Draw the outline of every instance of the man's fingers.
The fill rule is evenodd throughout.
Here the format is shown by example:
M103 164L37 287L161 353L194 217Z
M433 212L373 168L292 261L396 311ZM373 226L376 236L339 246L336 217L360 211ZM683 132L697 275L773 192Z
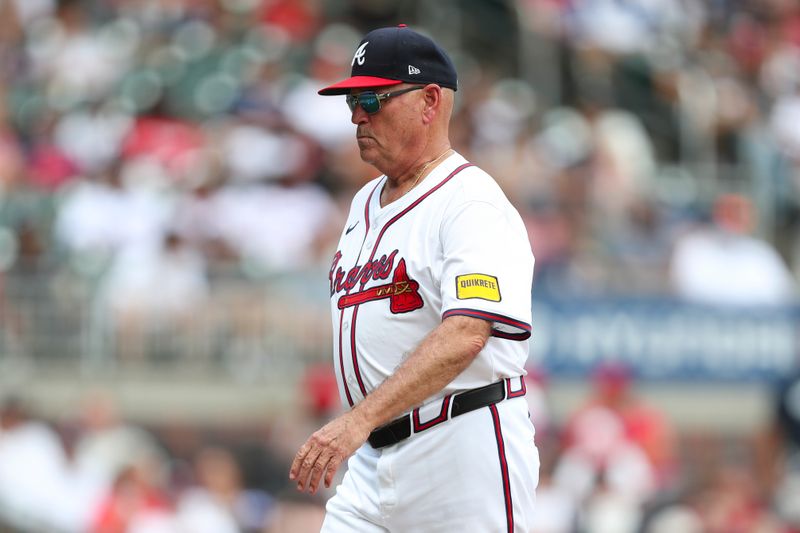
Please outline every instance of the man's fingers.
M331 462L333 455L330 451L326 453L321 454L311 469L308 488L310 493L313 494L317 491L320 479L324 473L332 467L334 468L337 466Z
M344 460L344 457L336 453L332 453L327 459L320 459L312 470L312 474L309 487L309 491L312 495L318 490L320 481L324 481L325 487L329 488L336 473Z
M307 491L312 494L316 493L319 487L321 481L324 481L325 487L330 487L334 476L343 460L342 455L332 450L318 451L315 447L311 447L305 455L298 453L292 466L290 473L290 478L297 481L298 490L303 491Z
M327 472L324 478L325 487L330 488L333 478L341 463L343 459L334 456L330 462L328 467Z
M364 441L358 431L358 437L355 436L350 417L343 415L325 426L316 432L300 447L290 467L289 478L297 483L298 490L315 493L319 487L320 483L324 481L326 487L330 487L334 477L342 462L354 452Z
M318 450L317 448L313 448L305 457L302 461L298 482L298 488L305 491L308 487L309 479L321 456L323 450Z
M309 441L305 442L298 451L294 459L290 469L290 479L294 480L298 478L299 476L300 467L311 446Z
M298 488L302 490L305 489L306 482L311 471L322 451L309 442L307 447L306 444L297 455L290 471L290 478L298 481ZM306 448L306 452L302 454L303 448Z

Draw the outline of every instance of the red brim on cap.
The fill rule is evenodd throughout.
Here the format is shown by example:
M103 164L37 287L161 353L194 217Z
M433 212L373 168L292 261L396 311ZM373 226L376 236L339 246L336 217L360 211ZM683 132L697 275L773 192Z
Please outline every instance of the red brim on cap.
M403 83L403 81L377 77L367 76L354 76L322 89L318 91L318 95L339 95L348 94L351 89L362 88L391 86Z

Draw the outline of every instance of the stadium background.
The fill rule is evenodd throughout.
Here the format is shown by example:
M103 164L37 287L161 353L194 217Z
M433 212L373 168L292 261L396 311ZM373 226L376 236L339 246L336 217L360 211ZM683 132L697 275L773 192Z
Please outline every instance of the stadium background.
M791 413L782 419L776 401L782 383L795 373L800 345L796 286L800 269L800 4L792 0L464 0L460 1L298 0L0 0L0 531L303 532L318 527L324 497L300 498L285 477L295 446L339 408L331 376L327 278L331 256L353 191L377 173L360 162L346 105L338 99L316 97L316 89L345 75L359 37L371 28L403 22L430 34L453 53L461 77L452 137L456 148L496 177L525 219L537 260L529 398L543 460L540 533L570 531L798 531L800 492L791 461Z

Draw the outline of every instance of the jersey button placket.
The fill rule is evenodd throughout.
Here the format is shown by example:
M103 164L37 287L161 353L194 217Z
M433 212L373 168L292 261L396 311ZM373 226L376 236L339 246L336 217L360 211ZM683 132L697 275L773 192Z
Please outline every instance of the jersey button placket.
M397 450L390 446L381 450L381 455L378 459L377 469L378 477L379 504L383 520L389 520L392 512L397 504L397 496L394 477L393 473Z
M355 377L351 373L347 379L348 384L355 401L355 396L360 394L360 390L359 385Z
M355 395L359 393L360 390L358 382L354 374L355 370L356 369L352 368L347 373L347 377L346 381L352 394L355 400ZM345 320L342 325L342 334L349 339L349 332L351 325L350 320Z

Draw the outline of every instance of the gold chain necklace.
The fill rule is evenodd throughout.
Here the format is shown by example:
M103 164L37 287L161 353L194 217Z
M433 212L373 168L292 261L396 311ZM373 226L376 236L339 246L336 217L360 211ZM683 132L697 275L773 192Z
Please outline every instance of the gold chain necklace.
M424 164L421 168L417 173L415 177L414 181L412 185L404 194L406 194L415 188L423 174L424 174L428 167L442 158L452 150L449 146L445 151L432 160Z

